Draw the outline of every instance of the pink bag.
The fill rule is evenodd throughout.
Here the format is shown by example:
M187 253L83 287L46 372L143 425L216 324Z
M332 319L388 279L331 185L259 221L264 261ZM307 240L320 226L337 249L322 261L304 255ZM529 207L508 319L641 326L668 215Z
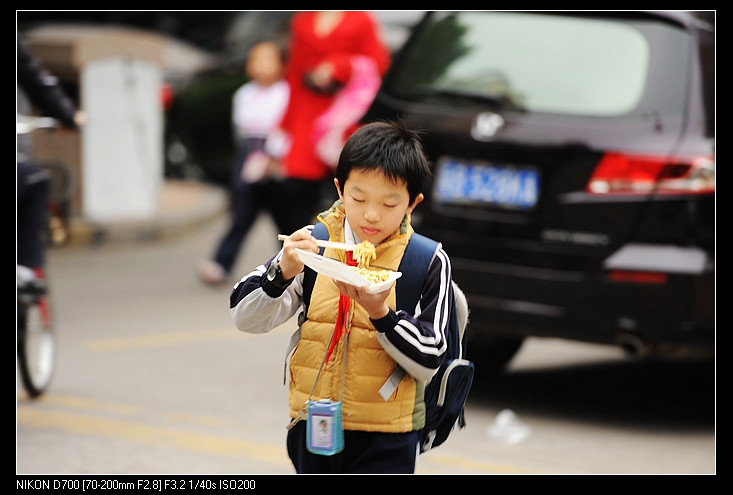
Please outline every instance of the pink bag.
M374 60L364 56L357 56L352 59L352 74L350 80L337 94L331 107L315 120L314 143L316 152L321 159L332 167L337 165L338 159L346 139L345 133L358 122L368 109L375 97L381 83L381 79Z

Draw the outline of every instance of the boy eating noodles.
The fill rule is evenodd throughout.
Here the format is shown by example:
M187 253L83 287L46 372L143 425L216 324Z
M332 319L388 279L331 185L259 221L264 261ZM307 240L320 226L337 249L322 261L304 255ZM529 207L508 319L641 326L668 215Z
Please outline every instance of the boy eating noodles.
M309 225L288 235L280 252L242 278L231 292L230 307L234 324L243 332L264 333L287 321L303 306L298 342L289 360L289 400L291 424L287 435L288 453L297 473L414 473L419 452L418 433L425 422L424 383L434 375L445 355L451 284L451 265L441 246L432 261L416 307L409 311L396 309L395 285L377 294L370 294L364 289L317 274L307 307L304 303L304 266L295 249L319 252ZM370 265L397 271L413 231L410 215L423 199L423 190L431 179L431 167L424 154L418 133L397 122L375 122L363 126L348 139L339 158L334 182L339 199L317 219L327 227L331 241L358 244L367 240L375 246L375 256ZM309 443L306 403L325 400L339 403L340 410L330 423L335 429L330 434L343 435L343 445L324 455ZM388 398L379 393L398 365L408 372ZM326 247L323 256L349 262L347 251Z

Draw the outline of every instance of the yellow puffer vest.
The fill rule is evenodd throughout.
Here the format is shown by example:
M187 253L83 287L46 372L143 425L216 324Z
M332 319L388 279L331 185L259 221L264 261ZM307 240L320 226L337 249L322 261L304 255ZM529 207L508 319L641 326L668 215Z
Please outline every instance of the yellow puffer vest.
M301 326L300 341L291 358L289 367L290 377L289 399L290 415L294 419L310 397L314 400L325 399L342 400L342 419L344 430L391 432L408 432L423 427L424 421L423 385L407 374L386 402L378 393L398 364L384 351L377 338L377 331L371 323L367 312L351 300L348 339L342 336L313 386L335 325L338 309L339 291L330 277L318 275L315 282L306 321ZM376 247L377 258L371 264L397 270L413 230L407 218L400 231ZM333 240L344 241L344 209L336 204L330 210L320 215L318 219L326 224ZM325 249L324 256L344 260L344 251ZM386 303L395 309L394 285ZM342 375L344 377L343 396L341 396Z

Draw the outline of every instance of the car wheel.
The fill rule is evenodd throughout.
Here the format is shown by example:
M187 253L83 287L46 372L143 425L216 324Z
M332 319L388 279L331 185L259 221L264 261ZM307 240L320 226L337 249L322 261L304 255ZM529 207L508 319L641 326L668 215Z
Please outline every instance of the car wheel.
M489 377L494 376L503 372L508 364L520 349L524 341L524 337L518 336L498 336L471 340L467 350L467 357L475 363L476 367L476 373L485 377Z

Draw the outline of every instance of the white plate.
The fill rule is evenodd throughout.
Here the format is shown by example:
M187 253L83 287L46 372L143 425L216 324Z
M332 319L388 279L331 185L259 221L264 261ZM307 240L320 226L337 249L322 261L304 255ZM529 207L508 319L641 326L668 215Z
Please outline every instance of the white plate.
M401 277L402 273L398 271L391 272L387 280L377 283L370 283L367 278L355 272L352 268L345 264L336 260L326 258L319 254L306 251L296 248L296 252L303 263L315 271L339 281L359 287L366 287L366 292L370 294L375 294L381 292L390 288L395 281Z

